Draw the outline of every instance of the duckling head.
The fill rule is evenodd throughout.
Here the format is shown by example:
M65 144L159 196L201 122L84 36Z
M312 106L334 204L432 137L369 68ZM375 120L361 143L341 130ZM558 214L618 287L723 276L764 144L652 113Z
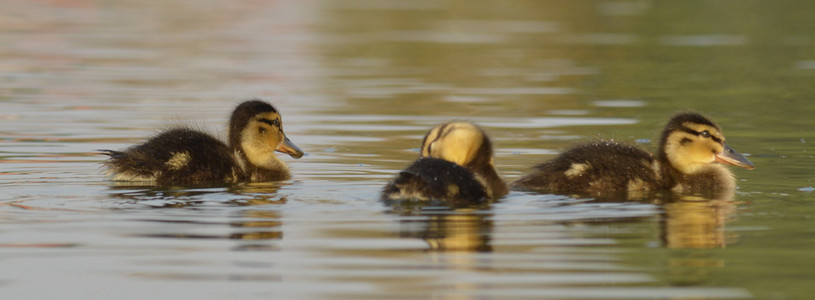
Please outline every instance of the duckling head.
M658 158L666 160L677 170L684 174L690 175L707 170L711 167L715 167L714 163L728 164L748 169L753 169L753 164L741 154L727 145L721 129L709 119L697 113L687 112L674 116L665 127L661 138Z
M294 158L299 158L304 155L303 151L288 139L284 133L280 114L271 104L258 100L250 100L242 103L235 109L230 119L229 134L229 148L238 153L246 160L253 165L271 168L282 164L274 154L275 151L285 153Z
M472 123L464 122L451 122L436 126L430 130L423 140L421 152L421 157L430 157L442 159L473 169L481 169L478 167L489 166L494 168L493 151L491 143L484 131Z

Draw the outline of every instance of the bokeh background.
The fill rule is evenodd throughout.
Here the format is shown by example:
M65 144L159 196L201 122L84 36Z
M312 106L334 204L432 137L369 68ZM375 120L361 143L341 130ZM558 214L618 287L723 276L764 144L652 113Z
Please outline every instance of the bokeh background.
M815 3L808 1L625 1L401 1L387 0L225 1L37 1L3 0L0 4L0 265L1 299L127 299L162 298L237 299L473 299L724 299L728 298L805 299L813 293L815 232L813 225L815 130ZM733 198L692 201L607 201L515 192L489 206L454 210L430 207L401 211L378 202L378 191L393 175L417 157L421 138L432 125L453 119L478 122L492 136L499 173L510 181L572 144L597 139L621 140L653 150L662 126L673 113L692 109L709 115L723 127L730 145L753 160L755 171L735 170L740 187ZM287 135L309 154L298 161L284 157L295 176L285 182L211 187L122 187L106 181L96 149L122 149L176 123L190 124L224 136L227 117L237 103L252 96L267 99L281 110Z

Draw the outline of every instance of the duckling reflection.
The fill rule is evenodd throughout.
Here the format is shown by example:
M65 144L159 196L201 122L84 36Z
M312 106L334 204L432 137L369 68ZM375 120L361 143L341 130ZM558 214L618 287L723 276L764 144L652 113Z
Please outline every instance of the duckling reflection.
M270 240L278 240L282 239L284 235L282 229L282 216L279 210L267 210L252 209L242 211L236 216L232 218L236 220L229 222L232 229L236 231L229 235L229 239L243 241L235 247L235 250L276 250L275 246L266 242Z
M141 221L163 223L161 231L157 232L134 234L134 236L157 238L184 239L221 239L251 241L277 240L282 239L283 235L279 212L272 210L250 210L242 212L239 216L233 217L237 221L231 221L227 223L215 221L164 219L150 219ZM250 249L269 248L268 244L246 243L241 243L237 249ZM225 234L219 233L199 233L203 231L221 232L223 224L231 227L234 232Z
M679 195L666 193L653 195L650 199L637 201L657 205L661 208L659 215L660 241L663 247L670 248L721 248L736 241L738 237L735 233L728 233L725 229L726 222L730 220L736 209L736 201L732 199L732 194L727 197L712 198L695 195ZM615 199L608 197L600 197L590 201L595 203L630 202L630 198L621 196ZM608 220L602 220L594 223L609 223L642 222L653 218L623 220L617 218Z
M288 154L295 158L303 157L303 152L287 138L283 131L280 113L269 103L258 100L250 100L242 103L236 107L230 119L228 145L206 133L185 127L170 129L152 138L143 144L134 146L122 151L100 150L111 158L102 164L107 168L108 174L114 182L130 182L159 185L211 182L252 182L284 180L290 177L288 167L273 153L276 151Z
M234 249L239 250L266 250L275 248L267 241L283 239L281 213L275 206L287 203L286 197L279 194L280 183L256 183L250 184L216 188L166 188L168 187L142 189L124 188L114 188L122 191L112 194L116 198L128 200L124 205L136 205L156 209L171 209L169 213L164 213L154 218L142 220L144 222L163 223L158 231L134 234L144 237L180 239L225 239L242 241ZM197 213L191 220L189 214L182 217L173 217L172 210L182 213L205 206L210 207L217 204L229 207L247 207L236 211L236 215L227 217L226 221L208 218L204 220ZM223 233L225 227L230 228L229 232Z
M728 245L737 242L738 234L726 231L726 224L733 216L736 210L737 203L729 199L713 199L687 196L664 204L660 222L661 235L660 237L663 247L674 249L697 249L724 248ZM696 285L707 282L716 275L717 270L725 266L725 261L713 253L706 251L669 251L665 264L668 269L667 280L675 285L681 286Z
M410 201L451 203L466 205L477 203L486 203L505 195L508 191L507 186L497 173L494 164L492 144L484 131L472 123L462 122L450 122L432 128L423 139L420 158L399 174L383 189L381 199L386 202Z
M182 186L112 186L111 198L127 200L124 204L144 206L155 208L183 208L188 207L193 208L197 206L218 202L228 206L246 206L276 204L282 204L286 202L286 198L278 194L282 184L278 182L265 182L234 185L213 186L209 184L190 184Z
M738 236L733 233L725 232L725 225L737 208L733 200L709 199L697 197L686 197L683 199L663 204L663 212L661 222L661 238L664 246L668 248L723 248L728 244L735 242Z
M513 182L512 186L519 189L536 191L560 193L577 193L595 195L610 192L641 192L665 190L680 193L731 193L735 188L735 179L730 170L721 164L727 164L750 169L754 168L752 163L743 156L728 146L719 126L700 114L692 112L676 114L664 128L656 156L632 146L611 142L600 142L573 147L554 159L536 166L531 173Z
M427 218L419 221L406 219L402 220L402 231L400 236L404 237L421 238L427 243L430 251L455 252L492 252L492 247L490 243L493 227L492 214L479 209L469 208L463 208L448 210L441 210L437 208L425 211L421 215Z
M391 208L388 213L398 215L400 224L400 237L411 238L419 238L425 241L431 251L452 252L489 252L493 250L490 241L493 228L489 204L474 204L466 205L459 203L434 203L407 201L394 201L385 203Z

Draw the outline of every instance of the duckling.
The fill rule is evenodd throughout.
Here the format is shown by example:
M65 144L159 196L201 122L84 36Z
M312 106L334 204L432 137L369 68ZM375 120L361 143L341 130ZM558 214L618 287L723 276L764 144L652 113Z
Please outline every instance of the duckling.
M668 122L662 133L656 156L632 146L609 141L597 142L573 147L554 159L535 166L531 173L513 182L512 186L517 189L561 193L586 193L595 194L612 191L649 191L668 190L679 193L721 192L728 193L735 189L735 178L729 169L721 164L727 164L753 170L753 163L726 144L721 128L708 118L695 112L684 112L676 115Z
M464 122L450 122L433 127L423 139L420 158L398 174L382 191L383 201L416 200L423 201L434 200L457 204L466 204L485 203L509 193L507 185L499 176L494 165L492 144L484 131L472 123Z
M103 163L113 181L139 182L162 185L177 183L225 182L252 182L282 180L290 178L288 167L273 153L276 151L288 154L295 159L303 156L304 152L288 139L284 133L280 115L274 106L261 100L253 99L244 102L236 107L230 118L228 144L206 133L185 127L171 129L161 133L142 144L130 147L122 151L99 150L110 158Z

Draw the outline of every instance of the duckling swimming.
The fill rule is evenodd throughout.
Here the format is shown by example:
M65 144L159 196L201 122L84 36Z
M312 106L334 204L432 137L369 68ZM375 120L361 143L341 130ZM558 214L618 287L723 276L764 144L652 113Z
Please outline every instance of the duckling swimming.
M513 182L512 186L519 189L560 193L596 193L612 191L645 191L668 190L675 192L727 192L735 189L735 178L729 169L721 164L728 164L753 170L753 163L727 145L720 127L704 116L693 112L686 112L675 115L667 124L662 134L656 156L632 146L611 142L598 142L577 146L567 150L556 158L536 166L531 173Z
M301 158L304 153L284 135L280 113L271 104L258 100L250 100L242 103L236 107L230 118L228 145L207 133L184 127L171 129L161 133L142 144L131 147L122 151L101 150L109 159L103 163L113 181L141 182L162 185L175 183L228 182L252 182L282 180L290 178L288 167L273 153L276 151L288 154L295 158Z
M474 124L463 122L450 122L433 127L422 140L421 157L400 173L383 189L382 199L386 201L411 200L438 200L450 203L463 204L483 203L507 194L508 190L506 183L499 177L494 165L492 145L485 132Z

